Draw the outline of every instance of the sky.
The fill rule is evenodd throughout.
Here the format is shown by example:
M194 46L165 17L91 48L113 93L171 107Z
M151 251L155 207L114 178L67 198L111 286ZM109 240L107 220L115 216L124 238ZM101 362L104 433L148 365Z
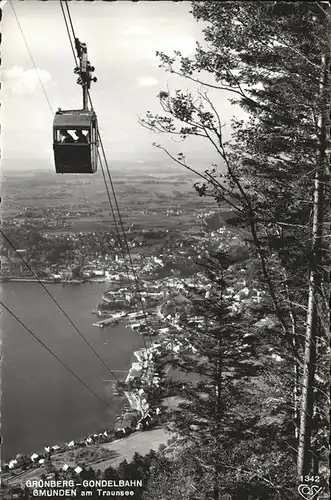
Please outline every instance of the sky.
M83 42L87 43L89 60L96 69L94 74L98 79L97 83L92 83L91 94L108 160L137 163L156 161L168 161L164 152L152 146L153 141L161 143L173 153L182 151L193 158L196 165L216 159L214 153L209 145L200 139L178 144L169 137L146 130L137 121L146 111L161 112L157 93L168 88L194 91L198 86L160 68L156 50L172 55L173 50L180 50L183 55L194 56L196 40L203 41L203 23L196 21L190 13L191 2L145 1L137 2L123 1L117 2L101 2L70 1L69 5L76 35ZM37 0L21 1L15 0L12 4L25 38L25 42L9 0L3 8L2 30L1 103L1 145L2 171L22 169L23 161L31 168L46 168L53 162L52 135L53 115L57 109L78 109L82 107L82 93L73 70L75 65L59 2L54 0L43 2ZM225 94L218 91L215 102L225 123L229 122L233 112ZM39 78L43 83L45 94L40 84Z

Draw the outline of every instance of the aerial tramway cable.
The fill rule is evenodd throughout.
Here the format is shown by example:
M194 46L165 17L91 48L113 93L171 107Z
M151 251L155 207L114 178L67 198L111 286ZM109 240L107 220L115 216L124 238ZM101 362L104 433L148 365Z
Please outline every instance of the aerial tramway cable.
M71 38L68 23L65 14L64 9L62 4L62 0L60 0L60 5L62 12L68 35L69 39L69 40L73 54L74 60L75 60L76 68L78 65L78 60L75 51L74 45ZM69 17L69 22L70 22L73 33L73 38L75 39L73 28L71 20L70 14L67 3L66 5Z
M119 382L119 380L115 373L110 369L106 363L93 347L83 334L77 327L71 319L63 308L53 296L41 281L37 275L31 267L20 254L15 247L8 237L0 227L0 232L4 238L19 257L25 265L35 277L39 283L50 297L63 314L73 327L80 336L105 367L111 375L115 377L116 381ZM41 80L34 59L30 50L20 23L11 0L9 0L16 20L23 38L25 44L34 67L39 81L44 93L47 102L50 110L53 116L53 111L47 93Z
M114 223L118 239L120 246L124 264L125 266L129 287L132 293L134 292L134 288L130 285L130 281L129 270L125 260L125 250L123 247L123 242L122 242L120 233L118 227L114 210L113 205L110 194L109 189L106 178L100 155L98 152L103 177L106 189L108 200L110 205ZM146 342L144 338L144 336L142 336L145 349L146 349L147 352L147 347ZM138 313L138 309L136 305L136 310Z
M36 73L39 82L46 100L52 116L54 115L54 112L48 96L44 85L40 77L39 72L32 54L28 44L21 25L13 5L12 0L10 0L10 4L15 18L23 39L25 45L32 63ZM79 181L77 174L75 174L76 180L81 192L83 199L85 203L89 208L89 204L82 187Z
M35 272L31 267L25 260L17 250L14 245L8 237L0 227L0 232L3 237L19 257L25 265L30 271L47 294L60 310L75 330L88 346L99 360L103 364L110 374L114 376L117 381L119 381L116 375L108 366L101 356L97 352L83 334L74 323L63 308L47 288L41 281Z
M116 231L118 236L124 259L125 261L125 249L126 249L130 262L132 273L133 274L137 293L145 319L146 325L148 320L146 312L139 289L138 278L134 269L130 251L128 244L122 219L112 179L101 136L100 131L98 131L98 137L102 152L104 161L106 168L117 212L119 222L122 232L124 243L124 247L118 228L114 210L103 169L101 159L99 153L99 158L109 201L114 222ZM67 0L60 0L60 4L66 27L71 47L73 48L73 44L71 39L71 35L76 40L75 32ZM64 9L62 3L65 3L72 33L70 35L69 25L65 15ZM91 108L93 111L93 105L90 93L88 90L88 97ZM74 50L73 51L75 63L77 64L77 59ZM146 343L143 335L142 335L145 348L147 349ZM149 329L148 330L151 343L153 344ZM129 274L127 272L129 281Z
M94 390L90 388L88 384L85 382L63 361L35 334L33 332L30 328L26 326L24 322L18 318L12 310L7 306L6 306L4 302L0 300L1 305L20 325L24 327L26 331L36 339L38 343L39 343L68 371L82 384L84 385L86 389L90 392L101 402L108 408L111 408L109 404L100 397Z
M72 41L72 37L76 40L75 32L74 29L69 9L67 2L63 0L60 0L60 4L69 40L71 46L76 67L78 67L78 60L75 52L74 45ZM122 253L123 258L125 259L125 250L124 250L115 214L110 194L109 189L102 164L100 153L98 153L98 158L101 166L103 177L110 206L115 228L119 241ZM73 34L70 34L69 26L62 3L65 3L67 10L70 26ZM93 110L93 106L90 95L88 95L91 108ZM126 270L128 275L128 269L125 263ZM98 137L99 141L101 139L99 135ZM128 277L128 281L130 281L129 276Z
M71 46L76 67L78 67L78 60L76 56L74 45L72 41L72 36L76 40L75 32L74 29L69 9L67 2L63 0L60 0L60 4L69 40ZM110 194L101 160L100 153L98 153L98 157L100 162L104 181L113 219L115 227L116 232L118 237L122 252L123 252L123 248L122 243L114 210ZM68 15L70 26L72 31L72 35L70 32L69 25L66 16L63 5L65 3ZM93 109L93 105L89 94L89 98L91 109ZM99 141L101 136L98 136Z
M128 281L130 283L129 275L127 266L125 262L125 248L129 259L136 289L136 293L139 299L144 316L146 328L147 328L151 344L152 346L154 343L151 334L151 329L148 325L148 320L145 308L139 288L139 283L137 274L135 271L128 243L122 218L118 203L116 194L106 155L101 135L98 128L98 137L101 148L103 158L112 192L120 226L122 232L124 243L123 242L118 227L112 201L111 200L110 194L101 160L100 153L98 155L102 171L103 177L112 214L117 235L118 236L125 265L127 271ZM77 59L74 50L68 23L64 11L62 3L65 3L72 34L74 41L77 41L69 7L67 0L60 0L61 7L70 43L73 53L75 62L77 67ZM87 91L88 100L92 110L94 109L89 89ZM146 353L148 352L143 333L142 335ZM137 305L135 302L135 307L138 313ZM149 363L147 355L147 364ZM134 289L130 287L132 291Z
M128 282L130 284L129 270L127 265L125 261L125 250L123 246L123 244L116 219L116 217L110 193L105 174L100 155L100 153L98 153L99 161L100 161L101 169L104 181L108 199L110 206L114 224L120 247L126 271ZM130 288L133 293L133 289L131 286Z
M139 283L137 275L134 268L129 246L126 236L124 226L119 207L114 186L108 164L100 133L99 134L99 139L107 171L114 199L123 236L125 248L126 248L130 263L133 276L134 276L134 280L136 288L136 292L138 296L144 316L146 324L148 319L144 305L142 299L139 288ZM153 343L150 333L149 332L150 341Z
M18 252L12 243L2 230L0 230L3 236L37 280L54 302L77 332L83 339L98 358L117 381L119 381L116 375L107 365L72 321L62 307L39 279L37 275ZM102 148L104 159L116 206L125 244L128 254L131 266L132 272L134 276L137 289L138 287L138 283L136 274L134 269L129 247L127 241L123 224L114 188L101 137L99 132L99 138ZM45 88L39 74L37 67L18 18L11 0L10 1L11 7L16 20L29 55L36 72L39 82L41 86L49 108L53 116L53 110ZM103 175L116 230L125 262L125 251L120 233L118 227L115 214L105 176L103 168L102 169ZM68 22L67 22L61 0L60 3L67 30L75 62L77 65L77 60L70 34ZM143 302L138 288L137 293L139 298L146 323L147 323L147 317ZM75 39L75 33L69 9L67 2L65 2L73 35ZM128 281L130 282L128 269L126 263L125 264L128 276ZM142 335L145 348L147 351L147 348L144 336ZM76 174L76 179L81 190L82 188ZM90 95L89 94L92 110L93 107ZM150 333L148 334L152 343L152 341Z
M45 98L47 102L52 115L54 114L53 111L51 104L48 97L44 86L41 80L38 69L36 65L33 57L26 39L22 28L20 23L13 5L12 0L10 0L10 4L15 18L20 31L27 50L34 67L36 74L43 91Z

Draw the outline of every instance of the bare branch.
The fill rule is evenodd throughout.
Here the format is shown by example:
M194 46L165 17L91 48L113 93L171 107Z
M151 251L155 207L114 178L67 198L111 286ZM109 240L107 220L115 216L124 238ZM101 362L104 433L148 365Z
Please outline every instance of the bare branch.
M174 161L188 170L202 178L208 182L208 179L203 175L194 169L185 164L184 162L175 157L165 148L159 144L154 143L153 145L158 148L162 150Z

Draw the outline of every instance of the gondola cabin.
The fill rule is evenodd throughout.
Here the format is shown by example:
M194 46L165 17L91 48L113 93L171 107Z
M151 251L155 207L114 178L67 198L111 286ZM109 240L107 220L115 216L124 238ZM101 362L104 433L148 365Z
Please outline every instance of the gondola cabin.
M97 171L98 148L98 135L97 118L94 111L86 109L87 110L59 110L56 112L53 124L53 147L56 172L64 174L83 174L88 173L92 174Z

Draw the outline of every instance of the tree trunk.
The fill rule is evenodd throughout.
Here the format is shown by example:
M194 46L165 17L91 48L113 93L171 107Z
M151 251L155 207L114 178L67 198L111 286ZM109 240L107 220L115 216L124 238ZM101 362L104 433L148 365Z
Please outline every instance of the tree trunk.
M299 436L299 366L298 362L295 358L293 361L293 387L292 391L293 409L294 430L294 434L296 441ZM293 351L298 352L298 344L296 322L296 317L293 308L289 290L289 288L286 284L287 299L289 304L289 313L291 321L292 327L292 337Z
M221 474L221 470L219 462L219 458L221 453L221 444L220 439L222 431L222 425L221 416L223 412L222 409L223 402L222 401L222 380L223 362L222 358L223 354L222 343L222 337L219 337L218 342L218 360L216 368L215 379L215 411L217 418L215 431L216 445L216 452L214 468L213 500L220 500L220 490L219 486ZM220 298L222 304L223 300L223 291ZM223 274L222 277L223 280Z
M315 301L317 281L316 272L312 271L310 278L310 283L308 307L305 345L304 364L302 385L301 402L301 409L299 435L298 450L298 476L300 477L310 473L311 469L310 442L311 440L311 430L313 411L313 387L314 371L316 355L316 347L315 340L316 336L317 318Z
M322 57L321 95L322 99L319 128L319 147L315 177L314 188L312 240L312 258L309 285L304 359L301 400L301 407L298 451L297 470L299 478L311 472L312 468L311 438L312 430L312 422L314 403L314 392L313 387L316 359L316 339L319 322L317 316L317 305L320 286L323 261L322 234L322 227L325 209L324 183L328 181L326 174L327 130L330 94L330 56L329 52Z

